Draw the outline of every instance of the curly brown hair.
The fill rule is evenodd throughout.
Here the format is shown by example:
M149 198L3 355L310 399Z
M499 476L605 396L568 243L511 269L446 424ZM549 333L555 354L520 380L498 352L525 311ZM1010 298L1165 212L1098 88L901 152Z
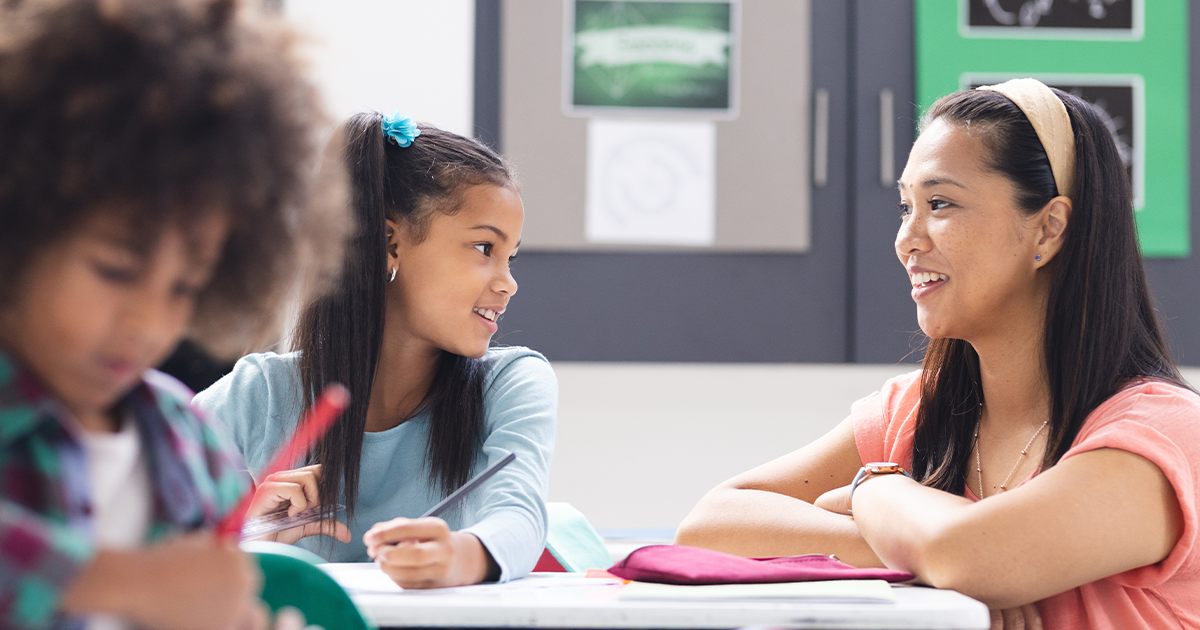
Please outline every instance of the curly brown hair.
M213 278L198 298L191 336L220 352L244 351L270 340L282 318L280 304L300 273L326 277L339 266L343 242L354 226L345 201L344 174L340 159L326 160L318 170L320 124L324 121L313 86L302 77L292 34L275 19L242 11L235 0L19 0L0 7L0 239L0 301L10 300L34 254L70 233L70 227L99 212L120 212L148 251L166 227L183 229L205 213L226 212L232 225Z

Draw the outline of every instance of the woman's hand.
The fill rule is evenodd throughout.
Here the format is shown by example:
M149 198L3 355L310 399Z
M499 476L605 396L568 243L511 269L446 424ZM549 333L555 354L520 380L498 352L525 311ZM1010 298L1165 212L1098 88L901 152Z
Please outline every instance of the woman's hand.
M268 615L259 598L261 575L256 564L233 545L220 542L210 533L185 535L154 547L132 551L101 551L66 592L62 602L64 612L71 614L107 613L129 620L140 626L174 630L259 630L266 628Z
M255 517L286 510L290 517L303 511L320 505L319 494L320 464L280 472L269 476L257 486L248 516ZM260 539L282 542L291 544L305 537L319 534L329 536L348 544L352 537L348 527L335 519L326 519L266 536Z
M850 495L851 485L846 485L828 491L820 495L813 503L815 506L830 512L843 515L848 515L851 509L850 500Z
M1038 611L1035 604L1028 604L1020 607L1001 610L991 609L991 623L990 630L1043 630L1043 625Z
M393 580L403 588L419 589L478 584L492 574L498 575L499 571L492 556L473 534L462 532L451 532L444 520L434 517L415 519L399 518L376 524L363 537L368 549L368 553Z

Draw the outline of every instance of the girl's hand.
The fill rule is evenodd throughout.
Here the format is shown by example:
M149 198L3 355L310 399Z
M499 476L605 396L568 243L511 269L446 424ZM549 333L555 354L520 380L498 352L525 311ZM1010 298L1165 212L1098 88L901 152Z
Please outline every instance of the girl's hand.
M1035 604L1028 604L1020 607L1001 610L991 609L991 630L1043 630L1043 625L1038 611Z
M75 615L105 613L123 617L138 626L174 630L261 630L266 628L267 614L259 599L261 575L256 564L234 546L220 542L210 533L186 535L150 548L131 551L101 551L65 594L62 603L64 612Z
M847 515L851 509L850 500L850 485L840 487L830 490L819 496L814 502L815 506L830 512L843 515Z
M257 486L248 517L262 516L285 510L291 516L319 505L319 492L320 464L271 474ZM260 538L292 544L305 537L319 534L329 536L348 544L352 537L347 525L335 519L327 519Z
M495 562L478 538L466 532L451 532L446 522L436 516L417 519L398 518L374 525L363 537L368 549L368 553L393 580L403 588L421 589L476 584L486 579L491 572L499 573Z

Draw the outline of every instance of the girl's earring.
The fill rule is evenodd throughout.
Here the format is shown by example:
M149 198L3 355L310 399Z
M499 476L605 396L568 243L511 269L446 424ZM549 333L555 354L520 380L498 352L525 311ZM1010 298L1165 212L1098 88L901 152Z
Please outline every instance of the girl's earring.
M393 267L391 271L388 283L394 282L395 278L396 278L397 268Z
M1039 254L1037 255L1035 255L1035 261L1039 261L1039 263L1041 259L1041 255ZM394 271L393 273L393 278L394 276Z

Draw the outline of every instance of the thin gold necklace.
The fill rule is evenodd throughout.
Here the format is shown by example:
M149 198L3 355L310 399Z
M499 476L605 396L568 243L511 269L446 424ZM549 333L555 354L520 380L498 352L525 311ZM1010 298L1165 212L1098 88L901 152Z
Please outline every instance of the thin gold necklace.
M1033 435L1027 444L1021 451L1013 467L1008 475L1000 486L997 494L1006 490L1007 485L1018 466L1022 458L1026 456L1028 449L1048 424L1048 420L1046 420ZM979 491L978 499L984 499L984 488L982 478L981 460L979 438L979 430L981 423L981 417L977 420L977 424L974 436L977 465L977 472Z

